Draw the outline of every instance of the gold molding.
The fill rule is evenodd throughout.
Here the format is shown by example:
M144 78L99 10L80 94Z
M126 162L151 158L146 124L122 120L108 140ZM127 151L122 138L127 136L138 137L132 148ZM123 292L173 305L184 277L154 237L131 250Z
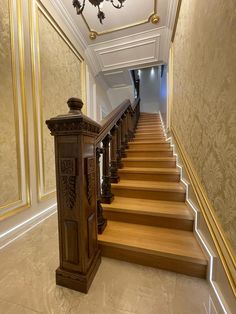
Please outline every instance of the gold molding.
M172 32L171 41L173 44L174 40L174 39L177 27L178 21L179 16L181 7L182 0L178 0L177 8L176 10L176 14L175 18L174 25Z
M17 2L16 6L17 26L18 33L17 31L19 61L20 83L20 91L21 107L19 109L19 103L17 97L18 93L17 91L16 66L16 52L15 41L14 18L13 5L12 0L8 0L9 21L10 27L9 26L10 34L11 55L12 77L13 95L14 109L14 113L16 141L17 161L18 183L18 195L19 199L10 203L1 205L0 208L0 222L1 221L8 217L13 215L31 206L30 192L29 163L28 146L27 119L26 103L25 90L24 67L23 23L22 18L22 12L21 3ZM22 181L22 176L21 167L22 163L20 147L20 140L19 113L21 108L23 119L22 123L23 127L23 152L24 156L25 176L25 190L26 194L25 196L26 202L22 204L23 200ZM4 210L8 210L2 214L1 213Z
M98 32L90 27L88 23L83 14L81 14L81 16L89 32L89 38L92 40L96 39L97 36L99 36L111 33L122 30L131 28L137 26L138 26L152 22L153 24L155 24L159 23L160 18L159 17L157 14L157 4L158 0L153 0L153 10L150 14L148 18L144 20L119 27L110 29L106 31L100 32ZM153 16L155 16L159 18L158 21L157 21L154 23L152 21Z
M186 170L192 187L196 197L205 221L212 238L218 254L223 266L229 282L229 283L236 298L236 260L234 252L228 240L225 235L214 209L205 191L189 157L183 146L177 133L173 126L171 126L171 133L178 147L184 166Z
M86 89L84 65L85 63L83 58L79 52L49 12L39 0L35 0L32 5L32 0L28 0L29 10L30 30L31 52L32 74L32 79L34 118L35 153L36 165L37 188L38 200L40 202L46 200L51 199L56 197L56 190L50 191L45 193L45 169L44 165L45 163L43 151L43 125L44 125L42 108L41 103L42 96L41 91L41 82L40 59L40 44L39 35L38 14L38 10L42 13L47 20L61 38L67 45L80 62L81 78L81 87L82 99L86 105ZM42 174L40 170L40 159L41 157ZM83 107L84 111L86 111L86 106ZM40 115L40 119L38 119L38 114ZM39 133L41 139L39 141Z

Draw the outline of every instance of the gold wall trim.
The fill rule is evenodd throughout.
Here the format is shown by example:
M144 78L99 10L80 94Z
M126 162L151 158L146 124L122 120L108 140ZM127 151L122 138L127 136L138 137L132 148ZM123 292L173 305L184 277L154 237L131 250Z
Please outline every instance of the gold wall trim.
M232 248L226 236L216 215L214 208L211 203L202 185L198 176L188 155L185 150L175 129L171 125L171 133L177 145L185 168L189 177L190 183L196 196L198 202L205 221L214 243L218 254L223 266L228 279L230 285L236 298L236 258Z
M120 27L110 29L106 31L100 32L98 32L90 27L86 19L82 13L81 15L83 20L89 32L94 34L97 36L99 36L111 33L122 30L131 28L137 26L149 23L151 20L153 16L157 14L157 0L153 0L153 10L150 14L148 18L144 20L142 20L138 22L130 24Z
M176 13L174 24L174 25L171 38L171 41L173 44L174 40L174 39L177 27L179 15L181 7L182 0L178 0L177 8Z
M29 163L28 146L27 121L26 100L25 96L24 63L24 56L23 33L22 11L21 4L17 0L16 10L17 22L17 26L18 34L17 32L18 45L19 61L20 83L20 94L17 90L16 67L17 66L16 59L16 50L15 39L14 18L13 5L12 0L8 0L9 16L10 32L11 44L11 55L12 75L13 95L15 122L16 144L17 157L18 187L18 200L0 206L0 221L1 221L8 217L13 215L18 212L30 207L31 203L30 194ZM26 202L23 203L22 175L21 168L22 163L20 145L20 141L19 110L21 110L23 119L22 123L23 127L23 152L24 156L25 176L25 191L26 193L25 198ZM19 106L18 95L22 96L21 97L21 109ZM6 211L2 214L1 211Z
M82 99L86 105L86 92L85 73L84 68L85 64L84 59L65 33L44 6L39 0L31 1L33 0L28 0L29 12L30 30L31 52L32 76L32 85L34 124L35 148L37 187L38 201L42 201L54 198L56 197L56 190L50 191L45 193L45 169L44 165L45 163L43 151L43 125L44 125L42 108L41 103L42 96L41 91L41 82L40 59L40 45L39 34L38 13L38 9L42 13L47 20L81 63L81 85ZM86 112L86 106L83 107L85 114ZM42 167L42 173L40 170L40 164ZM38 114L40 115L40 119L38 119Z

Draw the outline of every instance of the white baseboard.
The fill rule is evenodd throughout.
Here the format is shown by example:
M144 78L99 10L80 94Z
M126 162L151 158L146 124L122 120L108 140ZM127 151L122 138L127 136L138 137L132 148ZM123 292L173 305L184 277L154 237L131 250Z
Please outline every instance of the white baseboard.
M0 234L0 249L4 248L5 247L17 239L36 226L56 213L57 209L57 205L56 203L45 209L25 220L4 231Z

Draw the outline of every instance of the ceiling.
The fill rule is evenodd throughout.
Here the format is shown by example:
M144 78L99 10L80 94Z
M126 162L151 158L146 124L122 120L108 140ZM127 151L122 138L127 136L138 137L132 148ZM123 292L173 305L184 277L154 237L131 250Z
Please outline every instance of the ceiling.
M94 76L100 75L107 84L108 88L126 86L132 83L128 74L129 69L151 66L163 63L167 63L171 36L174 23L178 0L125 0L123 9L115 9L109 1L104 1L102 10L105 14L105 18L101 25L97 17L97 9L87 0L83 14L83 16L78 16L75 9L72 4L72 0L49 0L55 7L55 3L62 16L67 19L67 23L73 30L85 51L85 58ZM153 24L150 17L156 13L160 19L157 24ZM89 36L92 31L96 33L96 38L92 41Z
M106 1L102 2L102 10L105 14L105 18L102 25L96 17L97 15L97 8L89 3L86 4L83 14L84 18L88 25L90 29L95 31L98 33L105 33L110 32L115 29L119 29L124 28L130 25L143 23L149 19L150 15L154 13L155 8L156 4L156 0L126 0L123 8L119 9L114 8L110 2Z

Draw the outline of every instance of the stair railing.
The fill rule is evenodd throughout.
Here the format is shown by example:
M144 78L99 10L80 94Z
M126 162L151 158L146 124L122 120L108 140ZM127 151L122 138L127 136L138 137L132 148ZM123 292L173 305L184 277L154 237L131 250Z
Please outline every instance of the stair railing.
M103 216L102 203L111 203L113 196L111 190L111 183L119 181L118 169L122 167L121 157L126 156L125 150L128 146L128 142L132 140L139 116L140 110L140 99L136 98L133 104L127 99L101 121L101 125L90 119L81 112L83 104L81 100L76 98L70 98L67 103L70 110L67 114L58 116L46 121L48 127L54 137L55 147L56 177L57 197L60 265L56 272L56 283L72 289L87 293L101 261L101 253L98 246L97 233L102 233L106 226L106 220ZM100 157L102 153L102 182L100 178Z
M113 197L111 190L111 183L115 183L119 182L118 169L123 167L121 158L126 156L125 151L128 146L128 142L133 139L136 126L139 114L139 98L137 98L132 105L128 99L123 102L101 121L101 129L96 140L97 156L97 170L98 178L100 173L100 165L99 161L101 153L103 158L102 169L102 178L101 189L99 186L101 181L97 179L98 190L97 200L98 228L98 233L101 234L106 226L106 221L103 217L103 211L100 203L112 203Z

